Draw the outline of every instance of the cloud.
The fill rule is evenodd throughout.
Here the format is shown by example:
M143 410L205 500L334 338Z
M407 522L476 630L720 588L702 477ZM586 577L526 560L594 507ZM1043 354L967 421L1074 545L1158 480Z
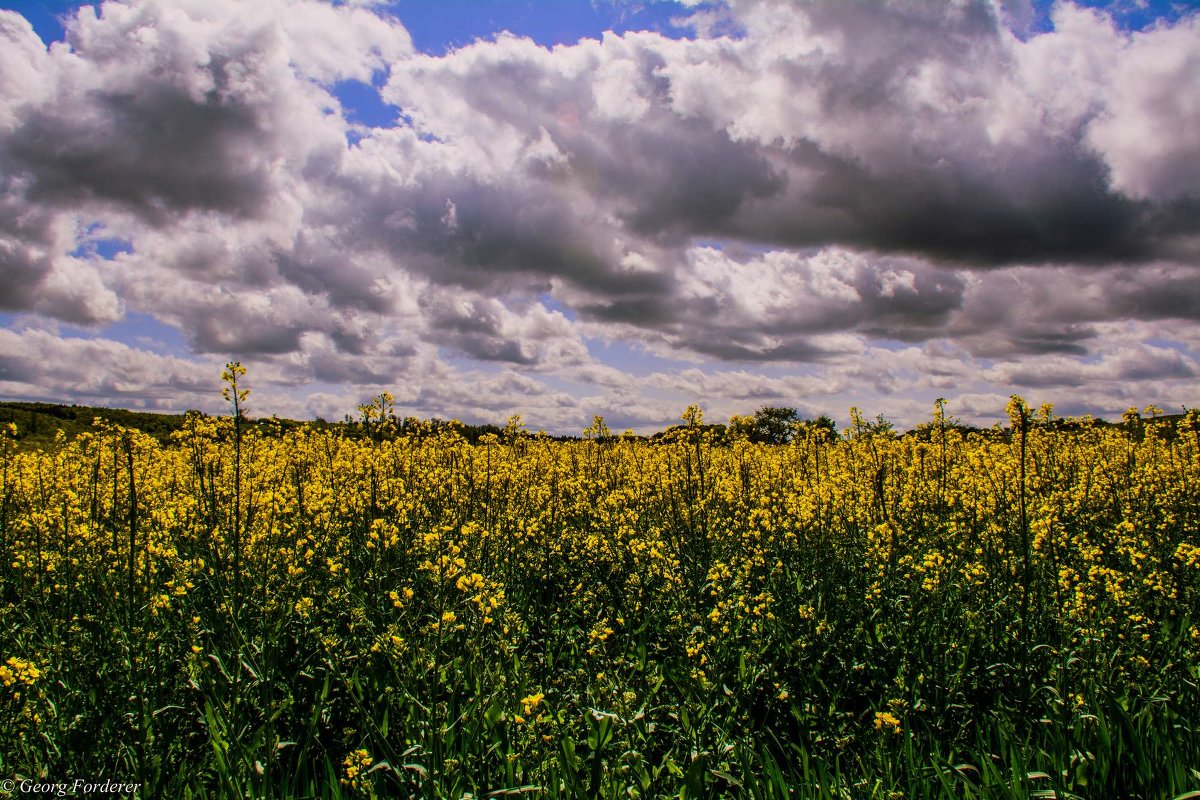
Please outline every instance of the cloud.
M944 331L980 356L1013 356L1025 353L1058 352L1084 355L1099 342L1098 325L1116 320L1175 321L1177 331L1190 330L1200 318L1200 306L1192 289L1198 277L1195 266L1161 263L1137 266L1116 266L1105 269L1078 267L1016 267L971 277L964 295L962 309L948 323Z
M25 21L8 11L0 14L0 34L6 41L0 99L0 206L6 209L0 228L0 278L14 289L4 295L5 308L36 311L69 321L106 321L119 311L110 286L102 286L98 270L70 256L94 222L117 219L136 226L138 243L158 230L173 238L195 226L195 218L255 219L284 218L304 201L309 179L336 164L345 142L335 99L318 81L368 76L411 49L404 29L361 10L337 9L318 2L256 4L253 11L238 3L109 3L97 11L85 6L67 25L67 41L46 49Z
M67 41L39 59L52 88L28 106L2 145L7 172L24 178L26 199L35 203L77 206L90 199L135 212L145 220L164 226L173 215L207 209L239 216L260 216L278 193L286 191L290 172L311 168L322 147L340 139L340 129L326 118L336 103L317 81L370 76L370 70L403 53L403 42L387 41L384 22L362 10L339 10L317 2L255 4L253 12L229 1L212 3L106 3L98 12L85 6L68 25ZM347 54L337 62L337 46Z
M1136 199L1188 198L1200 201L1200 144L1191 133L1200 125L1200 106L1188 89L1200 83L1200 50L1195 46L1200 38L1200 17L1192 16L1171 28L1135 34L1121 52L1112 80L1111 98L1106 108L1088 128L1087 141L1102 154L1111 171L1111 185L1120 192Z
M47 331L31 330L15 331L0 328L0 390L9 396L74 401L102 404L150 400L154 405L163 404L170 411L190 402L199 392L212 395L213 377L219 375L219 367L209 363L209 374L197 369L197 364L190 360L155 354L106 339L64 338Z
M425 303L425 310L438 341L453 347L480 361L498 361L531 367L549 365L557 368L587 362L587 349L563 313L549 310L539 304L532 304L521 313L516 313L498 300L461 294L431 293Z
M1041 389L1050 387L1066 389L1082 384L1094 384L1098 382L1138 383L1156 380L1191 379L1197 376L1197 366L1194 359L1189 359L1176 350L1142 345L1117 354L1110 354L1099 362L1087 363L1059 356L1031 363L1007 365L999 371L998 378L1008 383Z
M44 45L29 22L15 12L0 9L0 69L0 131L16 126L26 106L39 103L49 91L47 72L48 56Z
M0 309L83 327L91 337L132 311L179 329L190 349L179 364L236 356L258 360L283 407L327 406L358 391L408 382L412 408L443 414L454 407L485 415L532 401L553 420L627 404L631 423L654 419L653 406L702 389L730 406L758 397L834 402L858 386L902 409L918 408L917 395L957 385L982 398L996 393L986 381L1055 386L1070 378L1102 395L1122 380L1169 388L1192 381L1200 262L1200 117L1192 88L1200 77L1200 17L1190 15L1130 34L1101 11L1057 3L1049 32L1034 32L1028 3L808 3L738 0L694 8L692 40L639 31L550 48L505 33L435 57L416 53L403 23L372 2L124 0L81 10L67 22L67 40L47 47L20 15L0 10ZM350 122L336 94L342 82L359 81L397 109L395 125L367 128ZM669 363L647 389L619 359L605 361L604 342ZM1144 336L1170 322L1169 347L1123 335L1129 358L1104 350L1112 324L1131 324ZM13 394L66 383L11 361ZM63 358L79 358L83 344L61 344ZM423 369L455 386L417 380Z

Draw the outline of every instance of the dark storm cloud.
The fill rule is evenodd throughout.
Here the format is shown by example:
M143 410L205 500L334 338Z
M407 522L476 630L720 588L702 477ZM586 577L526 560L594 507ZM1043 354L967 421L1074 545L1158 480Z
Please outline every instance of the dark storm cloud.
M384 186L365 196L358 193L353 215L342 206L333 211L330 220L339 228L339 238L347 249L376 249L413 273L441 285L502 294L541 294L549 291L554 282L566 282L616 302L648 295L663 297L670 292L669 280L665 275L628 271L620 265L622 254L611 229L597 222L573 203L573 197L552 186L532 185L517 175L498 185L438 169L413 185ZM348 193L356 190L353 184L344 187Z
M817 3L800 6L768 2L738 2L733 5L753 19L746 40L736 49L738 70L748 85L774 80L775 117L749 123L730 112L728 123L756 141L790 179L787 193L746 207L732 233L765 243L789 246L838 245L907 252L950 263L989 265L1016 263L1142 260L1183 252L1197 255L1193 238L1200 230L1196 190L1128 193L1113 179L1113 157L1120 158L1127 141L1114 135L1111 149L1099 148L1093 134L1122 114L1118 97L1080 95L1080 108L1061 108L1052 82L1079 80L1081 90L1096 93L1095 82L1112 79L1098 66L1095 74L1067 74L1073 62L1045 64L1065 73L1028 77L1044 53L1011 39L991 3ZM1113 57L1134 83L1168 76L1139 76L1138 41L1121 52L1123 38L1094 21L1063 19L1096 40L1081 42L1082 34L1055 33L1065 48L1094 47L1085 57ZM1171 126L1153 133L1163 139L1162 157L1191 173L1190 159L1200 154L1195 144L1185 150L1172 141L1181 135ZM800 33L818 42L808 54L791 56L781 36ZM1164 95L1158 116L1176 118L1186 99ZM1179 69L1183 84L1200 77L1200 62L1192 59ZM799 18L798 27L773 40L770 26ZM756 113L747 101L741 111Z
M114 202L155 222L164 222L163 214L198 209L253 216L257 214L271 192L270 161L258 147L268 134L265 122L253 109L221 101L217 96L198 101L180 90L149 84L119 94L93 93L86 99L91 107L78 104L52 107L30 116L22 127L6 140L0 155L8 169L29 178L26 201L66 206L90 199Z
M432 288L421 299L423 316L432 333L431 338L441 344L452 347L480 361L503 362L529 367L544 366L560 368L568 364L577 364L586 360L586 349L568 321L561 313L548 311L543 306L524 303L528 308L515 310L497 299Z
M581 224L551 192L543 196L528 186L515 188L456 180L426 184L419 195L403 197L397 205L410 204L416 228L392 231L387 245L398 252L428 256L430 261L409 261L434 281L478 288L501 285L513 276L526 276L545 287L549 278L558 277L604 291L609 290L608 281L619 282L620 278L611 273L612 248Z
M237 325L230 325L228 320L238 318L231 315L225 318L206 316L195 321L191 331L191 342L195 351L210 353L241 352L256 354L280 354L293 352L299 349L300 336L305 328L296 324L276 324L266 320L250 322L243 316Z
M663 123L615 126L574 147L568 159L571 172L595 177L593 189L612 199L628 229L638 235L668 242L685 242L693 236L740 233L733 220L749 199L765 200L780 194L786 185L786 175L775 170L757 146L732 140L727 133L699 120L681 119L663 116Z
M749 198L761 199L778 193L785 184L785 178L771 172L765 158L743 145L738 145L721 136L710 138L707 148L664 148L661 158L648 159L648 163L656 163L655 170L671 176L654 185L628 219L632 230L649 235L684 233L689 235L704 234L739 233L729 222Z
M719 338L703 339L695 342L691 348L697 352L725 361L752 363L756 362L787 361L806 363L819 362L839 353L816 345L802 339L793 339L780 344L756 345L752 340L756 333L731 331Z
M10 12L0 12L0 40L4 40L0 99L0 204L21 208L17 220L13 246L0 259L0 276L15 287L1 301L8 307L41 311L66 320L113 318L101 309L71 310L71 298L54 289L85 273L93 288L101 285L92 265L66 257L81 243L76 228L111 219L157 228L186 242L195 220L215 216L231 226L293 213L306 182L328 177L346 143L336 101L322 85L346 76L363 77L409 48L407 33L366 11L313 2L245 4L216 0L208 3L106 3L98 11L86 6L66 22L67 41L47 50L27 22ZM213 272L213 266L193 241L193 272ZM189 260L182 251L168 260L185 268ZM259 242L246 242L248 251L263 250ZM137 246L148 233L145 228L135 237ZM286 337L270 345L284 347Z
M1084 267L1015 267L973 276L965 293L961 312L951 317L943 332L962 341L974 355L985 356L1058 353L1085 355L1103 343L1097 326L1117 320L1177 322L1182 330L1190 330L1200 318L1200 302L1196 288L1200 283L1200 268L1163 262L1138 266Z
M85 262L67 253L76 245L73 227L42 207L25 203L21 198L19 190L12 190L17 181L0 173L0 311L36 311L66 322L85 325L111 321L120 315L121 300Z
M777 207L748 208L739 231L745 237L789 246L846 245L886 252L907 252L947 263L982 266L1039 261L1073 262L1148 259L1167 246L1174 236L1196 230L1198 224L1150 204L1131 201L1107 189L1105 167L1093 156L1081 155L1072 148L1040 164L1022 163L1018 157L1003 174L980 173L972 164L954 165L943 161L889 168L889 172L874 172L863 163L819 152L809 143L792 148L787 160L819 175L807 192L793 193ZM1017 179L1016 172L1029 173L1025 179ZM1049 170L1036 177L1039 165Z
M5 290L0 294L0 308L7 310L21 310L30 308L35 304L43 277L50 271L55 238L50 217L30 208L4 189L12 181L0 175L0 279Z
M284 82L292 73L273 56L280 51L278 37L269 27L248 26L236 36L205 36L152 6L126 10L112 5L98 21L86 9L68 31L69 55L62 51L47 65L58 71L55 90L25 110L18 125L0 139L0 159L5 173L19 177L26 202L54 207L83 208L91 200L110 203L155 224L166 224L169 216L190 211L217 211L236 216L257 216L278 189L275 179L279 160L291 154L289 127L302 120L288 118L301 111Z
M502 330L503 322L499 315L500 307L478 300L472 303L455 303L443 297L440 302L435 302L430 310L429 319L431 326L440 334L439 339L451 344L472 357L482 361L499 361L528 366L536 360L524 353L519 341L504 336Z
M1193 321L1200 321L1200 268L1161 268L1155 269L1117 271L1113 275L1097 277L1105 284L1108 308L1112 316L1119 316L1137 319L1177 319Z
M351 308L377 314L386 314L394 310L395 303L392 288L382 281L378 271L348 259L340 236L332 241L316 233L305 230L299 232L288 249L276 248L269 254L268 259L278 271L278 277L310 294L324 296L334 308Z
M622 323L655 329L664 329L678 318L674 311L675 305L667 293L654 293L643 297L630 296L608 299L603 302L585 301L576 304L577 309L587 318L604 323Z
M1042 332L1037 330L1031 331L1019 329L1009 334L1008 343L1014 352L1024 355L1063 354L1086 356L1089 352L1084 343L1096 335L1095 331L1088 327L1074 326L1064 326L1064 328Z

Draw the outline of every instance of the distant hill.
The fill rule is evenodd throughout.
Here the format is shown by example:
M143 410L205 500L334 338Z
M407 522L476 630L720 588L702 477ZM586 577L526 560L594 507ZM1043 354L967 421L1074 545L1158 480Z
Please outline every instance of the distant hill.
M94 419L99 418L116 425L140 430L165 443L172 432L180 429L184 421L184 415L147 412L108 408L35 402L22 402L0 401L0 424L17 423L19 440L25 445L40 446L51 444L60 429L69 439L92 428Z

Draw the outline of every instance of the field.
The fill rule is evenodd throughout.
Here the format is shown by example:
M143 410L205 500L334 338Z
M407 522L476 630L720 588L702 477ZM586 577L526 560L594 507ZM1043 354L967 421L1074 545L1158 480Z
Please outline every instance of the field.
M471 444L450 428L396 431L381 402L355 431L248 424L240 414L241 390L231 384L229 417L190 416L168 444L109 423L45 449L24 449L3 438L0 521L0 774L48 782L80 778L137 782L141 797L845 797L1200 797L1200 426L1195 414L1173 426L1130 415L1122 426L1064 425L1014 398L1006 428L966 435L948 424L940 404L918 434L900 437L861 421L839 438L812 428L787 445L758 444L702 427L698 410L659 442L612 435L599 424L580 442L557 442L510 427Z

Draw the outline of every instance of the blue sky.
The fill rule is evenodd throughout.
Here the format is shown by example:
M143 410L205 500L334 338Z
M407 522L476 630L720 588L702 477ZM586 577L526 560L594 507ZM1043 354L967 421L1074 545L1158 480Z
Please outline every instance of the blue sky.
M651 29L672 37L689 33L671 23L693 10L672 0L402 0L382 4L379 9L401 19L421 52L437 55L504 30L532 38L543 45L572 44L583 38L596 38L606 31L622 32ZM1078 5L1107 11L1127 30L1141 30L1165 22L1174 22L1195 10L1195 4L1178 0L1125 0L1121 1L1089 0ZM84 4L71 0L5 0L0 7L14 10L27 18L45 42L61 39L64 30L59 19ZM1038 0L1030 4L1034 30L1045 31L1053 28L1049 17L1054 0Z
M480 38L486 39L503 30L529 37L544 45L573 44L582 38L597 38L605 31L655 30L674 37L686 32L671 25L671 20L689 12L688 8L668 0L645 2L570 0L400 0L376 7L381 11L399 18L409 32L417 49L428 54L439 55ZM26 17L45 41L61 39L64 31L59 18L70 14L82 4L71 0L6 0L0 7L11 9Z
M0 78L0 396L176 410L219 407L216 378L225 359L247 362L259 412L337 418L384 388L405 413L493 422L521 412L532 426L569 433L602 413L616 429L656 430L696 401L717 421L770 403L845 419L850 404L913 425L944 395L957 415L982 424L1000 417L1010 391L1070 412L1117 416L1129 405L1199 405L1200 145L1188 133L1200 125L1200 27L1193 5L1175 2L795 3L769 0L687 3L624 0L435 2L330 5L316 0L124 2L78 17L79 3L0 1Z

